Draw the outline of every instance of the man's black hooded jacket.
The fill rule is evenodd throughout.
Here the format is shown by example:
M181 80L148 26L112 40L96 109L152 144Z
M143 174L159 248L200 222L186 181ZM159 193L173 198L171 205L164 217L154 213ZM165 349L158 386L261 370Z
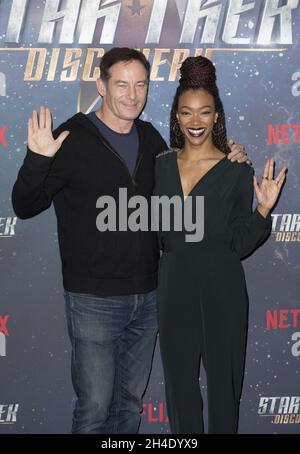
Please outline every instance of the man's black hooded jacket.
M118 211L119 188L126 188L128 199L135 195L143 196L148 200L150 217L150 198L153 193L155 156L167 148L166 144L158 132L150 123L139 120L135 120L139 136L139 150L135 170L132 176L118 154L101 135L95 125L82 113L78 113L54 131L55 139L64 129L71 132L53 158L43 156L28 150L13 190L12 199L14 209L18 217L22 219L33 217L49 207L53 201L58 223L58 234L62 265L64 287L67 291L105 296L145 293L155 288L157 284L157 273L159 253L156 232L146 231L118 231L118 215L117 219L117 230L100 232L96 225L96 219L101 210L96 207L97 198L104 195L113 197ZM128 215L134 210L128 210Z

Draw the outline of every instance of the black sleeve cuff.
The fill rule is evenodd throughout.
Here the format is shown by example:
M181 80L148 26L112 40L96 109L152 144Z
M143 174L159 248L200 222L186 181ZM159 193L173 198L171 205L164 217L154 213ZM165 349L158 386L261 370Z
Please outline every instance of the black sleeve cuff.
M24 166L28 169L32 171L43 171L48 172L51 166L54 159L54 157L49 157L41 155L37 153L33 152L27 147L27 153L24 160Z
M253 219L256 225L262 229L271 229L272 225L272 221L271 214L269 213L266 218L257 210L257 207L253 213Z

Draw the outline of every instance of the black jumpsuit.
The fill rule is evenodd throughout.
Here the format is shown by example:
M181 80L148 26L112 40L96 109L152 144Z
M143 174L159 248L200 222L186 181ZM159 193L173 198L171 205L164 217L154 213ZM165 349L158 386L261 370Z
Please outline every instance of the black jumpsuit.
M202 177L190 193L193 199L200 195L204 196L204 236L201 242L185 242L186 231L159 231L160 242L163 253L160 261L158 291L158 318L160 347L164 372L167 407L171 431L178 434L203 433L202 400L199 383L199 372L201 357L206 371L208 394L208 433L237 433L239 403L242 387L246 347L248 310L248 298L243 268L240 259L248 255L267 238L271 230L271 216L264 217L256 210L252 213L253 187L253 169L247 164L233 163L225 157ZM184 200L177 161L177 151L169 150L156 158L156 195L179 196Z

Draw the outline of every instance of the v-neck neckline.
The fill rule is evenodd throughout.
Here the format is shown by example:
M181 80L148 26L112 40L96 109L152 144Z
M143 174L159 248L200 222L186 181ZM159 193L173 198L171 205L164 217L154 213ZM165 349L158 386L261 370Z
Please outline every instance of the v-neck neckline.
M190 191L187 196L184 195L181 177L180 174L180 170L179 168L177 156L178 152L177 150L175 151L174 149L175 162L177 173L178 178L182 196L184 201L185 202L189 196L191 196L196 187L200 185L211 173L223 162L228 159L226 155L221 159L214 165L198 180Z

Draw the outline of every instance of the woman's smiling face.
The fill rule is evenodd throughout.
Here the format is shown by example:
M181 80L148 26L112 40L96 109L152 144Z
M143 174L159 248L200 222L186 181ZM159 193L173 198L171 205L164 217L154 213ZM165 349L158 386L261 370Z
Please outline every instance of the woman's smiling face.
M202 89L193 90L191 89L186 91L180 95L178 103L177 117L180 127L185 139L192 145L195 146L203 144L211 135L214 124L217 120L218 114L215 109L214 97Z

